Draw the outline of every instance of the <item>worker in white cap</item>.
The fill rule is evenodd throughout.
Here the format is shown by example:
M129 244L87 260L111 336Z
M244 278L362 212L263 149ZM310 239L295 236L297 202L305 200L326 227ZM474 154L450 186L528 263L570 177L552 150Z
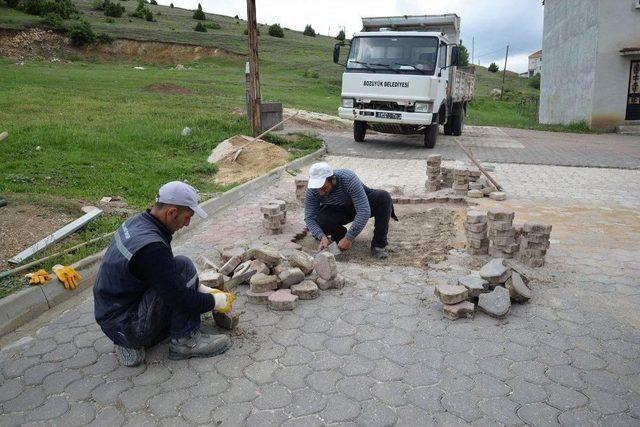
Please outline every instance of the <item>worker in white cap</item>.
M386 248L388 244L387 237L390 217L397 220L393 208L391 197L387 191L372 189L364 185L353 171L346 169L333 169L327 162L320 162L312 165L309 172L309 178L305 204L305 222L312 235L320 242L320 248L324 249L328 247L332 240L336 242L340 250L345 251L350 249L354 240L361 232L370 218L375 217L374 234L371 244L371 255L379 259L385 259L389 256ZM348 230L344 226L349 223L353 223Z
M227 335L209 335L200 331L201 314L212 310L223 313L230 311L234 298L232 294L209 288L199 283L196 268L189 258L182 256L174 256L171 247L172 234L188 225L194 214L206 219L207 213L198 206L198 195L194 188L182 182L174 181L164 185L160 188L154 205L148 210L126 221L117 231L105 255L94 287L95 317L102 330L116 344L116 354L121 363L127 366L137 366L145 360L145 350L169 337L169 359L180 359L213 356L224 352L230 347L231 341Z

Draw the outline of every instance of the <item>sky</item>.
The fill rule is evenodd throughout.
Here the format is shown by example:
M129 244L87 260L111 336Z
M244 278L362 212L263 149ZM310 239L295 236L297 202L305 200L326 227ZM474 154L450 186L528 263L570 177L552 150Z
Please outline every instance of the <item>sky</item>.
M495 61L502 71L504 64L506 46L511 45L507 67L509 71L526 72L528 67L528 55L540 49L542 44L543 11L542 0L332 0L313 1L295 0L256 0L257 22L265 24L279 23L284 27L302 31L308 23L320 34L335 36L342 27L348 37L361 29L361 17L457 13L461 18L461 37L470 54L474 45L474 62L486 66ZM195 10L199 1L206 12L230 16L236 15L246 20L246 0L159 0L159 3L168 5L172 1L176 6Z

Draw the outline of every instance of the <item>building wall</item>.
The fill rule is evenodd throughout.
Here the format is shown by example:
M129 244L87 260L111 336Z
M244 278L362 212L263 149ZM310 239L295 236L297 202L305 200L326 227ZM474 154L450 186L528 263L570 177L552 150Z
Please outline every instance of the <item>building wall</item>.
M529 77L531 77L537 74L541 74L542 64L542 57L536 57L532 58L529 58L528 71L529 69Z
M599 2L608 0L546 0L544 8L544 32L543 36L544 68L541 81L540 108L540 123L560 123L567 124L586 120L591 125L596 64Z
M613 131L616 125L624 123L626 110L631 57L620 55L619 51L626 47L640 47L640 8L636 8L638 0L601 0L603 4L601 5L598 17L598 34L597 57L595 73L596 77L593 95L593 105L591 125L594 130L603 131ZM640 59L637 55L634 59Z

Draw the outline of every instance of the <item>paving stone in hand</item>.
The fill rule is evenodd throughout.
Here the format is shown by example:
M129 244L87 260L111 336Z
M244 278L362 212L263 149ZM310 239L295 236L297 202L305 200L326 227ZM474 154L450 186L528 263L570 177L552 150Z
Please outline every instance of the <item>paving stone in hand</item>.
M506 316L509 312L511 305L509 291L501 286L497 286L494 290L488 293L484 293L479 296L478 307L491 316L500 318Z
M456 285L452 285L440 284L435 287L434 292L435 295L438 296L443 304L456 304L464 301L469 298L469 294L468 290L464 286Z

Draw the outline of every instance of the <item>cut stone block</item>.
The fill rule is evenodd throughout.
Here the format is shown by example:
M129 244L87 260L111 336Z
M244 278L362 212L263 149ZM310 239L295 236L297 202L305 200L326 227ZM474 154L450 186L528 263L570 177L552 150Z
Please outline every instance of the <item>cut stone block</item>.
M512 236L515 232L515 230L513 226L511 221L492 221L489 223L491 229L496 232L508 232L512 230L513 230Z
M250 282L250 288L251 292L256 293L263 293L275 290L278 288L279 281L278 277L273 275L256 274L251 277Z
M300 300L309 300L317 298L319 295L319 289L316 283L310 280L305 280L298 284L291 286L291 294L298 296Z
M259 260L255 260L251 261L251 268L256 270L257 274L261 273L267 275L268 275L270 271L268 266L266 264Z
M281 289L277 291L272 293L268 298L269 308L273 310L280 311L285 311L292 310L297 306L298 295L293 295L289 289Z
M232 311L225 313L221 313L213 312L213 318L217 326L221 327L221 328L229 330L233 330L237 326L239 322L239 314Z
M435 287L434 292L435 295L438 296L443 304L456 304L463 301L467 300L469 298L469 294L468 290L464 286L456 285L452 285L440 284Z
M503 287L497 286L494 290L488 293L484 293L480 294L478 302L478 307L491 316L501 318L506 316L509 312L511 304L509 291Z
M236 255L232 257L223 265L219 271L222 274L226 276L230 276L231 274L238 266L242 261L241 257Z
M222 255L221 254L222 264L223 264L230 260L232 257L236 256L241 257L243 261L247 259L244 258L246 252L244 248L240 247L234 247L223 250Z
M455 304L443 304L443 315L451 320L455 320L461 318L473 318L475 311L475 306L472 302L465 301Z
M286 201L277 199L271 201L271 204L274 204L278 206L282 212L285 212L286 210Z
M236 268L233 273L233 277L236 278L243 276L245 277L244 281L248 281L251 277L257 273L256 269L252 267L252 261L245 261Z
M468 224L472 224L487 223L487 215L479 211L470 211L468 212L466 217L466 221Z
M497 201L502 201L506 200L506 193L504 192L495 191L489 194L490 199Z
M222 254L217 250L200 255L195 258L194 262L199 270L204 270L215 269L217 272L225 262L222 257Z
M478 297L482 293L486 292L489 286L489 282L476 274L472 274L464 276L458 278L458 284L465 287L468 291L470 297Z
M498 284L504 284L511 274L511 269L504 265L504 258L495 258L483 266L479 273L482 278L486 280L491 284L497 285Z
M298 284L305 279L305 274L298 268L289 268L278 275L281 283L280 286L282 288L289 288L294 285Z
M515 239L513 236L501 237L497 237L497 236L492 238L492 240L496 246L500 246L501 247L511 245L515 243Z
M320 278L327 280L331 280L337 276L337 264L335 258L333 254L329 252L324 251L317 254L314 261L314 267Z
M205 286L218 289L224 285L224 276L213 269L203 271L199 275L199 282Z
M282 263L281 263L271 269L271 273L278 276L285 271L289 270L291 268L288 264Z
M526 221L523 226L525 233L535 233L539 234L550 235L552 229L552 225L536 221Z
M260 207L260 211L265 215L269 215L270 216L275 215L281 213L281 209L279 205L275 204L268 204Z
M482 233L486 234L487 228L487 223L470 223L464 222L464 225L465 229L474 233Z
M491 208L487 213L487 218L492 221L506 221L513 222L515 216L515 212L511 210L500 208Z
M485 196L489 196L491 193L496 191L496 188L491 186L487 186L489 187L483 187L482 191Z
M487 248L489 247L489 239L487 238L479 239L471 238L467 238L467 247L476 249Z
M475 189L472 189L467 192L467 196L471 198L480 198L484 197L483 191Z
M527 241L535 243L548 243L550 238L550 236L548 235L531 233L527 233L525 234L527 235L523 234L524 235Z
M291 255L290 254L288 261L291 267L295 267L300 268L306 276L311 273L314 269L314 259L309 255L301 251L299 251Z
M442 155L438 154L432 154L427 157L427 164L437 164L437 165L441 164L442 159Z
M266 264L267 266L272 267L279 264L282 260L282 258L278 252L272 249L267 248L263 247L264 248L253 248L248 251L248 258L254 260L259 260Z
M256 304L268 304L268 299L270 295L274 293L274 291L270 291L262 293L257 293L251 292L250 288L246 293L247 299L249 303Z
M531 290L524 282L521 276L517 272L513 272L511 277L506 283L506 287L509 292L511 299L516 302L522 303L528 301L532 296Z

